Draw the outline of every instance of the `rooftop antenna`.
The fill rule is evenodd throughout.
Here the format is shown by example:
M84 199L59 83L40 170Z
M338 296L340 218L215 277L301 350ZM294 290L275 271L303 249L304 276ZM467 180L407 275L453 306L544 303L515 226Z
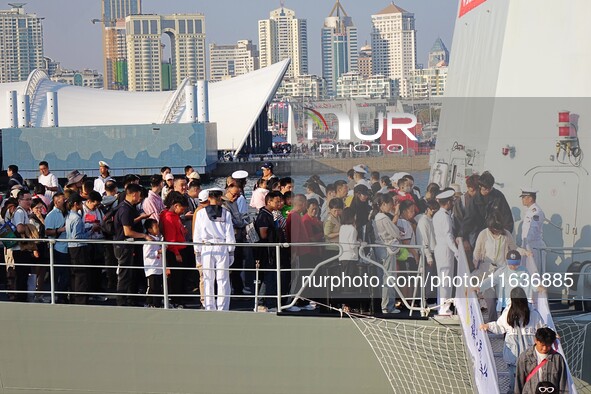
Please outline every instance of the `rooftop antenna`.
M332 17L336 10L337 17L340 17L340 13L341 11L346 18L348 16L341 3L340 4L340 0L336 0L336 2L331 11L329 15L329 17Z

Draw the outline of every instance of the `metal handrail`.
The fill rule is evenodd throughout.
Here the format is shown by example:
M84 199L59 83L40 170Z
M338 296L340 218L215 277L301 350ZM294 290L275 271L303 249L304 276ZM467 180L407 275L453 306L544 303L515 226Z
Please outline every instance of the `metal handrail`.
M277 259L276 268L231 268L223 269L230 272L234 271L255 272L257 277L259 272L276 272L277 278L277 295L259 295L257 286L255 286L255 295L227 295L231 298L246 298L255 297L255 311L258 299L276 297L279 310L289 309L299 300L309 284L302 285L296 293L282 295L281 286L281 273L286 271L293 272L310 271L310 268L281 268L281 248L296 247L338 247L337 255L317 263L310 273L311 278L323 267L339 258L343 251L342 245L328 242L288 243L210 243L151 241L129 239L124 241L117 241L101 239L60 239L47 238L43 239L26 239L27 242L47 243L51 245L62 242L71 242L83 244L112 244L135 245L160 245L162 249L162 269L164 273L168 269L194 271L195 267L168 267L166 260L166 245L180 246L178 245L192 246L200 245L207 246L239 246L253 248L275 248ZM50 277L50 291L42 291L6 290L5 293L25 293L50 294L52 304L56 304L56 295L67 294L83 294L107 296L138 296L138 294L118 293L85 293L69 291L60 292L55 290L55 268L72 267L72 264L55 264L54 247L49 247L49 264L22 263L21 266L42 267L49 267ZM377 267L389 278L399 274L420 274L423 284L425 284L425 252L421 253L417 270L396 270L388 272L380 262L372 260L366 252L368 248L385 248L392 245L356 243L359 247L360 260ZM412 297L405 297L394 280L393 288L405 306L412 312L417 311L424 317L430 309L426 306L425 286L420 286L420 294L417 298L417 285ZM186 294L169 294L167 281L163 279L163 294L154 294L153 297L163 297L165 310L170 308L168 296L180 297L192 297L196 295ZM578 250L591 251L591 247L567 248L550 247L542 249L563 250ZM145 266L124 266L114 265L109 267L114 268L118 267L122 268L143 270ZM424 251L424 246L414 245L396 245L409 249L415 249ZM78 268L105 268L105 265L79 265ZM0 242L25 240L18 238L0 238ZM281 301L285 298L293 298L290 302L283 306ZM201 268L205 270L216 270L216 268ZM415 301L419 299L419 307L415 306ZM580 273L581 275L590 273Z
M119 241L100 239L79 239L29 238L25 242L46 243L53 245L60 243L94 244L135 245L160 245L162 248L162 269L165 273L167 269L176 270L193 270L196 268L188 267L168 267L166 260L166 245L172 245L177 246L181 245L192 246L200 245L205 246L215 246L219 245L228 246L240 246L260 248L265 248L274 247L276 250L277 260L276 269L265 269L257 268L253 269L245 268L233 268L223 269L226 271L234 271L277 272L277 295L271 296L267 295L263 296L255 294L255 302L259 298L264 298L277 297L278 307L281 306L281 283L280 276L282 271L287 271L280 268L280 248L286 248L291 246L302 247L300 246L317 247L334 246L337 244L331 243L316 243L312 242L306 243L225 243L218 242L210 243L153 241L137 240L130 238L124 241ZM57 292L55 289L55 277L54 272L55 268L66 267L72 267L72 264L54 264L54 248L50 246L49 250L50 287L51 301L52 305L56 303L56 294L88 294L70 291L66 292ZM169 310L169 303L168 299L169 295L167 281L163 279L163 295L151 295L164 298L164 308ZM88 293L91 294L129 296L138 296L138 294L120 293ZM5 241L12 242L17 241L22 242L23 238L0 238L0 243ZM104 268L104 265L78 265L75 267L84 268ZM124 266L116 265L120 268L144 270L144 266ZM47 266L47 264L37 264L25 263L20 266ZM30 293L29 291L7 290L6 293ZM192 295L172 294L176 297L192 297ZM215 268L202 268L202 270L218 270ZM306 269L289 269L289 271L301 271ZM45 292L40 292L34 291L34 293L47 293ZM294 296L288 294L286 297Z
M418 245L395 245L398 247L402 247L408 249L416 249L421 251L418 264L418 271L387 271L384 266L368 257L364 252L366 248L375 247L387 247L392 245L374 244L368 244L360 247L359 256L360 254L361 259L383 271L388 278L394 277L390 272L399 273L415 273L421 275L422 283L425 284L425 279L424 275L425 271L425 247ZM393 287L403 303L409 310L412 316L412 311L418 311L423 317L428 315L429 311L427 307L425 293L425 286L420 286L421 294L419 298L420 304L419 308L414 306L414 302L416 299L416 294L417 288L415 287L413 291L412 305L408 303L407 297L403 295L401 290L396 283L396 281L393 282Z

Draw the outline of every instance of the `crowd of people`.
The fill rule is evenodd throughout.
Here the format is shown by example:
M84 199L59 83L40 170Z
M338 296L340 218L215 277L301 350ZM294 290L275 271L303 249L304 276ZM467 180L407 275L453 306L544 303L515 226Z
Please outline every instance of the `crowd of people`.
M125 176L121 185L110 174L109 164L101 160L99 177L93 180L76 170L70 172L63 189L45 161L39 164L40 175L32 185L25 183L14 164L8 167L9 192L2 206L2 220L12 223L16 236L23 238L58 238L77 241L54 243L55 264L70 264L72 269L56 269L55 282L60 302L88 303L88 295L65 296L68 290L77 293L119 292L118 304L160 306L161 297L150 297L148 302L128 294L162 294L163 278L167 278L173 304L182 307L191 295L200 294L201 305L207 309L229 309L229 295L253 294L255 268L274 269L278 260L282 269L303 268L311 270L321 261L338 256L338 266L331 269L349 272L360 271L359 244L384 244L370 250L371 256L385 265L387 271L418 272L419 259L423 253L427 272L432 275L453 275L460 239L476 274L491 273L506 267L505 254L515 249L525 255L542 244L543 212L536 203L535 191L524 190L522 198L527 210L522 233L522 248L518 248L512 235L514 223L511 211L503 194L494 188L495 178L488 172L466 178L465 194L456 183L442 190L438 184L430 183L423 197L411 174L401 172L384 177L360 164L348 171L346 178L327 185L315 174L303 186L305 193L294 194L292 178L275 176L272 163L262 163L262 174L247 202L245 190L248 173L239 170L227 178L225 189L202 189L199 174L189 165L182 176L172 175L168 166L149 178L149 188L140 187L140 178L132 174ZM23 264L47 262L49 254L45 245L19 241L5 250L9 288L26 291L29 273L37 274L37 290L43 290L47 276L46 266L31 268ZM182 243L215 243L221 245L168 245L164 253L154 245L146 248L127 242L117 244L84 242L88 239L122 241L130 239ZM261 310L276 309L277 277L261 272L264 294ZM282 248L278 257L274 248L222 245L252 242L248 230L255 233L256 243L318 243L318 247ZM382 291L381 313L399 313L400 300L391 287ZM491 286L483 294L491 321L505 304ZM281 275L281 291L285 296L302 285L301 275L286 272ZM437 293L438 314L450 315L451 288L441 287ZM22 301L27 300L26 293L13 293L10 298ZM413 288L405 287L400 290L406 298L413 294ZM110 268L75 268L84 265L103 265ZM161 267L164 256L170 271L163 273ZM408 248L404 245L420 245L422 249ZM132 268L144 266L145 272Z
M488 322L480 328L506 334L505 358L520 390L529 384L522 374L543 354L555 333L543 331L545 324L530 302L537 288L502 285L497 280L501 274L527 273L521 258L544 246L542 228L545 216L536 199L536 191L524 187L521 196L525 211L519 247L513 237L515 221L504 195L496 188L494 176L488 171L466 177L464 193L458 183L442 189L436 182L428 185L423 196L410 173L399 172L388 177L359 164L347 172L347 178L326 184L315 174L304 183L305 193L295 193L293 178L275 176L272 162L262 163L262 174L247 202L245 189L248 172L238 170L226 178L225 188L202 189L200 175L187 165L184 175L174 176L168 166L149 178L149 188L140 186L140 177L129 173L120 184L111 176L108 162L99 162L100 176L93 180L73 169L62 188L46 161L40 162L37 182L25 183L15 164L8 167L9 190L2 202L1 215L4 250L10 300L28 302L26 290L32 273L36 278L36 291L41 292L47 287L49 248L53 247L55 288L58 303L88 304L90 294L117 293L117 305L161 307L165 280L173 307L183 308L192 297L208 310L229 310L231 295L252 295L256 289L262 296L257 311L276 311L279 284L282 304L292 303L291 311L316 308L313 300L291 302L294 292L303 285L301 269L312 271L318 263L332 259L336 262L326 267L326 272L356 274L369 270L360 258L360 247L374 244L366 254L383 265L382 276L419 272L419 259L424 258L427 275L454 275L461 245L466 252L473 275L487 277L480 289L483 310L488 310ZM412 298L413 288L403 286L398 294L391 286L384 286L380 293L382 314L397 314L404 306L400 297ZM453 289L442 285L431 295L440 316L452 314ZM367 303L346 297L331 301L329 296L321 301L363 313ZM33 242L34 238L66 239L52 244ZM535 269L542 270L543 254L537 253ZM88 240L112 240L120 243L92 242ZM153 241L143 245L129 240ZM278 278L276 271L278 263L282 271ZM39 292L35 301L43 301ZM535 343L535 354L529 348Z

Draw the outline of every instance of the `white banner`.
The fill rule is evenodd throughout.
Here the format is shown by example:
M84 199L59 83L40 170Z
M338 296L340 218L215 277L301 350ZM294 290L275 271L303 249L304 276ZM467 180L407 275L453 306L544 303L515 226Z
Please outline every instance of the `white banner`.
M546 293L540 293L537 299L537 309L547 326L551 328L556 332L556 329L551 315L548 301ZM567 369L568 377L569 389L569 393L576 394L577 392L568 364L561 344L558 338L556 342L558 346L554 346L555 350L562 355L565 361ZM529 256L527 262L528 267L535 266L534 256Z
M471 289L459 287L456 290L455 306L456 312L460 319L465 339L474 367L474 379L477 389L480 394L499 394L499 387L496 366L494 356L487 332L479 329L480 325L484 323L477 296ZM465 253L460 245L460 258L458 262L458 269L457 276L462 277L469 276L470 274Z

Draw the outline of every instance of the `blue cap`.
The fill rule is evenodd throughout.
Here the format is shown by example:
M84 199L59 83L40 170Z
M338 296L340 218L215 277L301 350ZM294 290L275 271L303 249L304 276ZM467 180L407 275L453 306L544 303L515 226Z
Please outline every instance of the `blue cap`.
M521 263L521 256L519 252L515 250L512 250L508 252L506 256L507 264L514 265L520 265Z

